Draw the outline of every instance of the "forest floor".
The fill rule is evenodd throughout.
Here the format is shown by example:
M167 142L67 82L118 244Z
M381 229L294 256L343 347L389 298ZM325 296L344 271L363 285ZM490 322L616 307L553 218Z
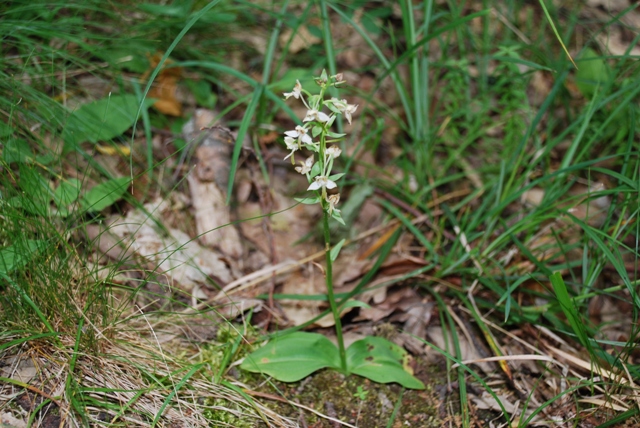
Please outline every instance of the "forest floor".
M150 426L309 427L621 427L639 424L638 299L640 180L638 72L640 13L632 3L590 1L573 5L503 0L492 6L475 2L327 2L188 2L129 4L89 0L64 3L15 1L1 6L0 113L0 427ZM332 279L338 298L349 297L340 314L346 345L368 336L384 337L408 352L402 367L425 385L421 390L324 369L293 383L242 369L243 360L276 334L291 329L318 332L336 342L335 323L328 306L321 206L301 203L312 180L294 168L303 168L309 146L291 154L283 134L301 124L308 108L289 93L299 81L306 92L317 93L316 77L324 70L347 81L327 93L358 107L349 120L345 114L333 123L341 153L335 162L341 223L329 223L334 254Z

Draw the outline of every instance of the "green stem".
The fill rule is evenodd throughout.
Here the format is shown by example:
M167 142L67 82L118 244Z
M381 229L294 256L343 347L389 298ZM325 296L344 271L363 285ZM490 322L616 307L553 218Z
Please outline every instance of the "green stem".
M323 224L325 243L326 265L326 277L327 297L333 314L335 325L336 337L337 339L342 370L346 373L347 369L346 358L346 353L345 349L339 310L334 294L332 272L332 262L330 254L330 240L329 215L326 206L327 202L323 200Z

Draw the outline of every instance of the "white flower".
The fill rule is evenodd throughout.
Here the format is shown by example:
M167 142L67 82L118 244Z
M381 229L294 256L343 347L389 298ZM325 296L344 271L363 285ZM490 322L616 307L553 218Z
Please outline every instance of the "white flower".
M325 154L329 159L334 159L340 156L341 152L341 150L338 146L334 145L332 145L332 146L326 149Z
M340 210L334 207L338 204L338 203L340 199L340 194L336 194L332 195L329 195L326 200L329 203L328 214L331 215L333 211L340 212Z
M309 186L307 190L318 190L322 188L331 189L336 188L337 184L336 183L325 176L316 176L315 179L314 183L313 183Z
M298 143L310 144L312 143L312 139L307 133L307 129L301 126L296 126L295 130L285 132L285 135L297 139Z
M309 109L311 110L308 110L303 122L316 121L323 123L329 122L330 118L327 114L326 114L320 111L313 109Z
M292 91L293 92L285 93L284 94L286 100L292 96L297 99L299 99L301 95L302 86L298 79L297 81L296 79L296 83Z
M296 139L288 136L284 138L285 145L286 143L287 150L291 150L290 154L285 157L284 160L285 160L294 154L294 152L300 149L300 147Z
M357 109L358 105L347 104L346 108L344 109L343 113L349 124L351 124L352 118L352 114L355 113L356 109Z
M358 105L348 104L346 100L339 100L336 98L332 98L330 101L346 118L350 125L352 120L352 115L357 109Z
M314 155L309 156L304 162L300 161L301 166L295 167L295 170L301 174L306 174L310 172L315 160Z

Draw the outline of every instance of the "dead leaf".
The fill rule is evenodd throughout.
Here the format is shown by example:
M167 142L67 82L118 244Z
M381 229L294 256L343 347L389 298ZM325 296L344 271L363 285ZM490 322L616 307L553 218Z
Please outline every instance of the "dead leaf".
M240 262L243 252L239 234L232 222L229 208L226 204L226 187L228 182L229 166L233 139L229 131L221 127L212 127L201 130L203 123L210 125L216 114L200 108L191 120L186 123L183 128L184 137L188 141L196 141L201 138L195 152L196 163L193 171L187 176L196 225L196 229L200 242L208 246L219 248L222 252L233 260Z
M200 295L200 289L214 279L223 285L233 280L234 276L218 254L200 245L185 233L179 230L168 228L165 234L157 228L156 221L160 221L159 216L165 208L169 206L166 200L145 205L145 210L133 210L124 217L112 218L103 229L90 231L89 233L99 233L96 238L98 247L108 256L117 260L129 260L133 258L146 261L146 268L166 276L168 285L189 292L195 292L198 297L208 297Z
M240 296L224 296L216 300L216 311L227 319L233 319L251 309L256 313L260 312L264 303L262 300L248 298L244 298Z
M475 404L478 409L495 411L501 413L503 407L509 415L513 415L522 421L526 420L537 408L522 408L527 403L523 403L517 400L513 404L509 399L513 399L503 394L496 394L496 396L500 402L500 404L493 396L486 392L479 396L470 393L470 400ZM529 421L529 426L555 426L554 421L546 421L539 413Z
M121 145L105 146L100 144L96 144L95 148L99 153L110 156L129 156L131 153L130 147L127 145Z
M11 357L5 362L9 365L2 367L0 373L2 377L15 380L24 383L28 383L38 375L38 371L34 364L32 359L28 358L19 359L19 357Z
M315 215L320 214L319 207L300 204L284 194L284 189L291 185L291 179L277 176L273 178L272 187L268 193L271 212L278 212L270 217L263 217L268 213L258 200L252 180L245 175L244 179L239 175L242 191L243 203L238 206L238 215L240 219L252 219L239 224L243 237L270 260L275 256L278 261L299 260L317 251L322 247L311 239L303 242L297 242L309 234L316 223ZM264 266L251 266L257 270ZM257 186L263 186L262 182L257 182ZM250 198L253 193L254 198ZM275 254L271 253L275 250Z
M280 43L282 47L286 47L287 42L291 39L291 41L288 46L288 50L290 54L295 54L314 45L322 42L323 40L311 34L305 25L300 25L295 31L291 28L287 28L280 36ZM291 38L293 34L293 38Z
M535 187L537 188L532 188L522 193L521 198L521 203L531 206L535 207L539 206L542 201L544 197L545 192L543 189Z
M23 428L27 426L26 422L24 420L15 418L13 415L7 412L2 412L4 413L0 413L0 426L7 428Z
M326 294L325 287L324 276L311 264L306 271L306 275L299 271L286 277L282 290L282 294L319 295ZM295 300L284 299L279 302L283 312L293 325L300 325L314 318L327 308L327 302L320 300ZM314 326L325 328L333 326L334 322L332 315L328 314L314 323ZM341 313L343 315L349 312L353 308L347 308Z
M425 348L425 344L421 339L426 339L426 330L430 323L432 313L434 306L433 302L417 301L413 301L408 307L402 311L401 316L406 320L403 329L404 334L402 336L403 346L413 353L418 354L424 352ZM398 305L401 307L404 305Z
M455 355L455 348L452 339L451 334L447 334L446 339L442 327L433 325L428 328L427 333L427 340L429 341L439 348ZM460 355L456 356L462 361L473 360L478 360L482 358L476 347L469 343L465 336L459 332L457 334L460 350ZM479 362L472 364L478 366L484 373L489 374L495 372L492 365L486 362ZM440 355L438 352L436 355Z
M173 62L168 59L164 64L162 69L156 77L148 94L149 98L157 99L153 105L158 111L166 115L174 116L178 117L182 116L182 108L181 103L176 99L177 83L181 77L182 71L182 67L174 67L166 68ZM162 57L162 53L157 53L149 58L150 64L150 69L143 75L143 79L154 71Z

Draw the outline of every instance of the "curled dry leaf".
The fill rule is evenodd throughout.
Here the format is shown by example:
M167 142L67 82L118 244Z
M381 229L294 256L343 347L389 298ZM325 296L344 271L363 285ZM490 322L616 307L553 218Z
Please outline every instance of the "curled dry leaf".
M21 358L21 356L12 356L1 362L6 366L1 368L0 375L5 378L15 380L19 382L28 383L38 374L38 371L34 364L33 360L29 358Z
M0 426L10 428L23 428L27 427L27 423L24 420L15 418L11 413L7 412L2 412L4 413L0 413Z
M168 284L190 293L196 292L198 297L207 297L200 294L204 286L214 280L225 284L232 281L234 276L218 254L200 245L181 230L168 228L165 235L156 225L159 219L153 216L162 212L168 205L165 200L154 204L145 204L145 210L133 210L124 217L112 218L107 225L99 229L95 228L88 230L90 237L95 237L97 246L103 253L116 260L142 260L145 268L166 276Z
M470 394L471 401L473 402L478 409L495 411L496 412L502 412L503 407L510 415L519 416L520 420L525 420L537 409L531 406L528 408L522 409L523 404L513 397L501 394L496 395L500 402L500 403L491 395L485 392L480 396ZM547 418L541 417L541 414L537 414L530 421L528 426L557 426L553 422L544 420Z
M156 99L153 106L160 112L166 115L180 117L182 114L182 106L176 96L177 84L181 77L182 71L182 67L173 67L162 69L156 78L149 92L148 97ZM162 57L162 53L157 53L150 58L150 67L143 77L149 76L159 63ZM172 63L171 59L165 62L165 67Z
M434 325L428 328L427 333L427 340L429 341L439 348L451 351L455 348L450 334L445 335L442 327ZM483 358L479 351L474 344L470 343L462 333L458 330L457 334L460 350L459 358L463 361L478 360ZM486 361L473 364L478 366L484 373L489 374L494 372L494 366ZM433 351L437 359L442 355Z
M190 142L194 141L199 144L195 152L196 159L195 168L187 177L196 224L196 229L200 242L208 246L216 247L232 260L240 261L242 254L242 247L239 234L234 225L231 224L231 216L229 208L226 204L226 195L225 190L228 183L229 167L233 138L229 131L221 127L215 127L199 130L211 124L215 117L215 113L200 109L194 116L183 128L185 139Z
M288 46L288 50L290 54L295 54L314 45L322 42L322 39L312 35L305 25L302 25L297 28L294 35L294 30L291 28L286 29L280 36L280 44L284 47L291 40ZM293 38L291 38L293 34Z

